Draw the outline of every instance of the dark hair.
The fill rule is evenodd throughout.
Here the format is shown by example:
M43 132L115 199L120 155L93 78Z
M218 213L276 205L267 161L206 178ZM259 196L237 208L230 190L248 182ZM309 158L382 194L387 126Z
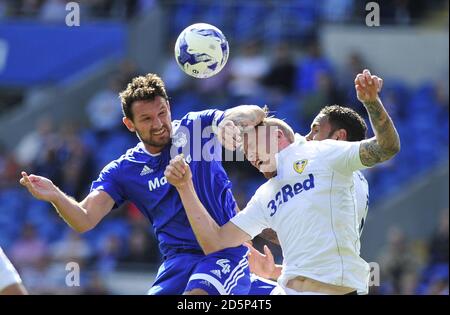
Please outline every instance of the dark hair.
M166 92L165 85L161 78L155 74L150 73L144 76L139 76L132 79L132 81L128 84L126 89L119 94L120 96L121 103L124 116L132 120L133 118L131 108L134 101L139 101L144 100L153 101L157 95L168 101L168 97Z
M332 133L339 129L345 129L347 133L347 141L360 141L366 138L367 126L363 118L355 111L353 109L337 105L330 105L332 106L327 106L322 109L319 114L327 116L329 122L332 128Z

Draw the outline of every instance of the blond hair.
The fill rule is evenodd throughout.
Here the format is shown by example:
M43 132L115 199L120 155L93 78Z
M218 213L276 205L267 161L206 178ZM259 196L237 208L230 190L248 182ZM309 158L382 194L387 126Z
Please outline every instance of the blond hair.
M260 125L267 126L274 126L281 130L290 143L293 143L295 138L295 134L292 128L284 121L280 119L273 117L266 117Z

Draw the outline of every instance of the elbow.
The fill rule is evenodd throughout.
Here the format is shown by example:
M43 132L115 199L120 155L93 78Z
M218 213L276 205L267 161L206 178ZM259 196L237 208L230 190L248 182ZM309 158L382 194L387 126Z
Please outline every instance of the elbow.
M393 158L395 156L400 152L401 148L400 141L397 141L395 144L388 148L387 152L386 156L387 155L389 159Z
M397 155L400 152L401 148L400 141L398 138L398 140L394 142L394 140L391 144L387 145L381 146L382 150L381 151L379 162L383 162L391 159Z
M399 137L397 143L396 141L396 145L395 147L396 151L395 154L399 153L401 149L401 142Z
M77 232L78 233L82 234L87 232L91 230L96 226L93 225L82 225L78 226L71 226L73 230Z
M225 248L222 244L218 243L213 243L215 244L207 244L203 246L202 247L204 254L207 255L217 252Z
M81 234L85 233L91 230L93 228L85 227L72 227L73 230L78 233Z
M217 237L208 239L201 243L201 246L203 251L205 255L208 255L212 253L217 252L224 249L228 247L223 240L225 239L219 236Z
M400 151L401 149L400 140L396 145L393 150L394 152L394 156L398 154Z

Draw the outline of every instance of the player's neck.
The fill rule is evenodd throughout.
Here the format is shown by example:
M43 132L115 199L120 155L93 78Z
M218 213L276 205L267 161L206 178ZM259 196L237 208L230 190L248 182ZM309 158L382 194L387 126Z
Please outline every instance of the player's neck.
M156 156L158 155L162 152L163 148L164 147L151 146L144 143L143 142L143 146L145 150L149 155Z
M279 141L278 146L278 152L280 152L292 144L293 142L288 141L287 139L284 139L284 141Z

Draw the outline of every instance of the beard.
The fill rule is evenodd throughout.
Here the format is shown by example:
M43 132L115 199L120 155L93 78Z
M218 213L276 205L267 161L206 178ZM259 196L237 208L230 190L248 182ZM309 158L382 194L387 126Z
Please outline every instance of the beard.
M169 144L171 140L171 130L165 126L163 127L166 129L163 134L159 136L152 135L152 133L151 132L145 135L138 131L136 131L136 133L139 139L145 144L149 146L160 148L162 148Z

